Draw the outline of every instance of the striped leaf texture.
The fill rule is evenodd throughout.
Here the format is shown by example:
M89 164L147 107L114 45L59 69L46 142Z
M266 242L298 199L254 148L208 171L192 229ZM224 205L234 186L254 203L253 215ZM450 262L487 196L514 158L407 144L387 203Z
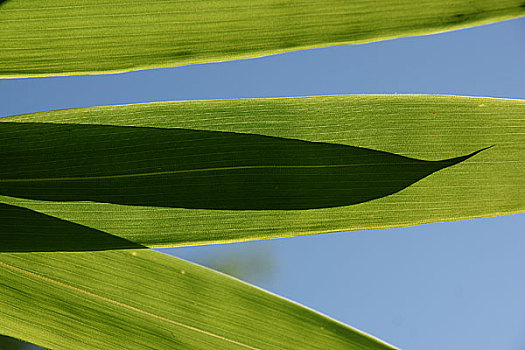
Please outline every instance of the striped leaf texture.
M360 43L411 35L426 34L472 26L525 15L525 0L419 0L333 0L315 1L293 0L260 0L256 2L245 0L162 0L142 1L120 0L86 0L82 1L60 0L9 0L0 2L0 77L18 77L116 72L254 57L300 49L342 44Z
M524 180L525 103L518 100L432 96L353 96L177 102L65 110L2 118L0 122L0 147L3 167L0 171L0 203L22 208L97 230L92 232L73 230L41 230L26 228L14 236L8 230L20 221L5 213L1 249L5 252L102 250L140 246L156 247L219 243L330 232L409 226L424 223L500 215L522 212L525 206ZM33 239L38 230L40 239Z

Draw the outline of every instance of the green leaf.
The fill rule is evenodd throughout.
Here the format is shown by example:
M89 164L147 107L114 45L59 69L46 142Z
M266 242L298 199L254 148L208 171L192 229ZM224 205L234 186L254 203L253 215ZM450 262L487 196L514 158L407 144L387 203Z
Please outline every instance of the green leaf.
M92 251L116 249L136 249L145 247L110 234L33 211L28 209L4 204L0 204L0 247L0 252L42 252L65 251Z
M326 97L178 102L63 110L0 119L0 146L3 167L0 171L0 203L28 209L70 222L72 226L62 232L52 229L40 232L37 241L29 229L14 237L8 228L16 225L17 219L3 220L1 251L14 252L28 249L37 251L133 248L117 238L145 246L178 246L282 237L327 232L384 228L523 212L525 205L525 168L523 164L525 145L525 101L437 96L340 96ZM95 232L76 234L75 224L91 227ZM111 233L115 238L100 237L100 232ZM80 240L91 242L83 248Z
M394 349L385 343L306 308L222 274L160 253L142 249L75 253L67 252L0 253L0 289L2 293L0 304L0 332L51 349L290 349ZM50 217L39 220L45 224L44 228L69 229L72 224ZM22 220L17 228L29 224L28 230L36 229L31 212L23 209L17 216ZM75 233L85 230L87 235L93 234L92 229L79 226L74 229Z
M58 0L37 1L25 0L10 0L0 4L0 77L15 77L115 72L253 57L300 49L341 44L359 43L410 35L431 33L467 27L525 15L524 0L448 0L444 1L426 0L377 0L343 0L307 1L291 0L261 0L256 2L245 0L222 0L180 1L158 0L144 2L124 0L87 0L81 2Z
M335 207L362 203L398 192L432 173L459 163L480 152L441 161L425 161L358 147L258 135L188 129L165 129L115 126L9 122L0 124L0 132L8 136L0 146L4 151L2 159L4 168L0 193L7 196L54 201L90 201L129 205L198 209L227 210L299 210ZM40 147L42 135L54 135L45 139L45 147Z

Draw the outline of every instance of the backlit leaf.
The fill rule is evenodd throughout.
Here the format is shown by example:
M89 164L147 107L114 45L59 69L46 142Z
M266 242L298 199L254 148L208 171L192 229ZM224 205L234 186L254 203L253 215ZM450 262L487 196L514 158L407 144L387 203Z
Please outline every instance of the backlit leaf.
M300 49L340 44L359 43L410 35L425 34L461 28L525 15L525 0L418 0L331 0L315 1L293 0L260 0L256 2L245 0L202 0L196 1L164 0L142 1L118 0L85 0L81 2L68 0L9 0L0 5L0 77L14 77L115 72L253 57Z
M0 119L0 146L3 166L0 170L0 203L28 209L116 236L137 244L156 247L239 241L338 231L398 227L424 223L516 213L525 210L525 170L523 158L525 146L525 103L517 100L426 96L340 96L327 97L178 102L67 110L4 118ZM33 250L67 250L67 234L49 231L49 240L41 239L35 242L27 232L18 238L7 235L3 251L17 251L25 239ZM119 241L110 241L107 249L119 248ZM92 248L104 249L103 244L91 243ZM76 249L85 250L71 242Z

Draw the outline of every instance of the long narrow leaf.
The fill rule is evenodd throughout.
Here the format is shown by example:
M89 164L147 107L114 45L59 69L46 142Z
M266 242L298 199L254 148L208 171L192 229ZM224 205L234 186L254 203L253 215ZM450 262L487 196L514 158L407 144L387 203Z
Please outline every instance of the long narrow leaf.
M0 77L15 77L126 71L135 69L160 67L252 57L305 48L350 43L366 42L409 35L432 33L471 26L525 15L524 0L448 0L444 1L426 0L334 0L314 1L292 0L260 0L255 3L247 0L153 1L107 0L68 1L64 0L11 0L0 3Z
M25 208L116 236L144 246L174 246L259 239L338 231L397 227L432 222L517 213L525 209L525 102L516 100L427 96L342 96L328 97L181 102L64 110L0 119L0 143L2 166L0 170L0 202ZM34 251L103 249L105 245L94 242L82 249L72 226L71 233L51 231L36 241L29 230L15 238L4 227L2 251L23 251L24 243ZM108 243L106 249L118 248L120 243L94 233L78 237L92 237ZM17 220L4 220L4 226L16 225Z
M344 349L377 350L394 348L369 336L298 305L229 277L172 257L144 249L74 253L66 252L0 253L0 333L25 340L50 349L298 349ZM72 224L49 217L40 220L41 228L35 227L31 211L23 210L15 215L22 220L11 232L15 234L20 227L30 230L70 229ZM79 226L74 228L74 233L94 234L92 229Z

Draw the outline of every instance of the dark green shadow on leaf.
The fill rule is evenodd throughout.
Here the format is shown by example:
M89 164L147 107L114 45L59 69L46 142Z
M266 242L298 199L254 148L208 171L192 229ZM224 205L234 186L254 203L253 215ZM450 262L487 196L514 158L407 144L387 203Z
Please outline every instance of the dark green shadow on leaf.
M130 249L145 248L140 245L110 234L40 213L27 209L0 203L0 252L41 252L64 251L94 251L118 249Z
M0 350L42 350L44 349L33 344L25 342L21 340L3 335L0 335Z
M426 161L375 150L338 144L314 142L250 134L186 129L169 129L92 125L32 123L5 123L0 123L0 144L2 167L0 171L0 194L15 197L54 201L90 201L129 205L202 209L247 210L292 210L324 208L357 204L393 194L437 171L459 163L481 151L455 158L438 161Z

